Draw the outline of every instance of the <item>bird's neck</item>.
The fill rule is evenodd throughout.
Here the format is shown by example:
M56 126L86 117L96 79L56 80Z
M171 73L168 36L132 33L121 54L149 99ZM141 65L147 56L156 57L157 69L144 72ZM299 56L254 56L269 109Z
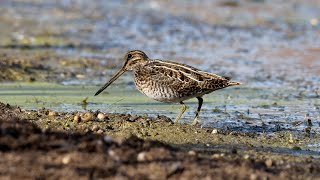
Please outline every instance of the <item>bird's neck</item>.
M131 70L134 71L138 71L150 62L148 61L142 61L138 63L137 63L133 66Z

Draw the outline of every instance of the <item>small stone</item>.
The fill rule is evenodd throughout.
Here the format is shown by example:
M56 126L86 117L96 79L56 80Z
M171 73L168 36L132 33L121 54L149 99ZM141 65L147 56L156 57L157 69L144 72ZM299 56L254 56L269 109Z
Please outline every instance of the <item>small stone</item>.
M97 125L94 125L91 130L93 131L97 131L101 128Z
M217 129L213 129L211 133L213 134L217 134L218 132L218 130Z
M84 114L81 118L84 122L86 122L94 120L94 115L92 113L88 112Z
M174 162L176 163L172 163L172 164L168 166L168 174L172 175L170 174L175 174L183 171L184 168L183 167L181 162Z
M137 161L141 161L139 162L144 161L146 160L146 152L140 152L137 156Z
M19 107L13 111L16 113L21 113L22 112L20 108Z
M245 159L249 159L250 156L247 154L242 157Z
M132 116L126 121L133 122L134 122L140 117L136 115Z
M210 157L213 159L219 159L221 157L220 154L214 154Z
M112 143L113 141L112 137L111 137L107 135L105 135L103 139L105 143Z
M273 163L274 162L270 159L268 159L265 161L265 165L269 168L272 167Z
M192 150L191 150L187 152L189 153L188 154L193 156L196 155L196 152Z
M99 134L103 134L105 132L101 129L100 129L96 132Z
M80 79L84 79L85 77L86 76L82 74L78 74L77 73L76 78Z
M78 115L75 115L73 121L75 123L79 123L81 119L82 118Z
M98 119L101 120L105 120L106 117L105 116L103 113L99 113L97 116Z
M62 163L65 164L69 164L71 160L71 159L70 155L66 155L66 156L62 158Z
M254 180L258 179L258 175L256 174L250 174L250 180Z
M57 116L59 114L57 112L53 111L49 111L48 116Z
M283 165L284 163L284 161L282 160L280 160L276 163L279 165Z
M108 153L109 156L113 159L117 161L121 160L120 159L120 158L115 151L111 150L109 150Z

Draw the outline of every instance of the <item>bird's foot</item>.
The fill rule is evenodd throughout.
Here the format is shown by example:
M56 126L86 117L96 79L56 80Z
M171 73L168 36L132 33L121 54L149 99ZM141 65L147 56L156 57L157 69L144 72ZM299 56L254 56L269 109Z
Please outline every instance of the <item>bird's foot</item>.
M195 126L201 122L199 121L196 117L193 121L192 125Z

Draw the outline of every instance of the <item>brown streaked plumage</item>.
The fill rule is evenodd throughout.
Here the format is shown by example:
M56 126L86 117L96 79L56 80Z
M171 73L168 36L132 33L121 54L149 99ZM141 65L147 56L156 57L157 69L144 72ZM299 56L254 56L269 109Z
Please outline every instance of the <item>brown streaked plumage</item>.
M137 89L147 96L158 101L172 103L178 103L182 104L182 108L178 116L176 117L175 122L178 122L180 118L185 111L186 107L183 101L196 97L198 100L198 106L195 118L192 124L197 124L198 120L197 119L199 115L203 101L202 96L216 90L228 87L228 86L239 85L239 82L230 81L230 78L202 71L193 67L186 65L169 61L165 61L156 59L149 59L147 55L142 51L138 50L134 50L128 52L125 56L125 62L122 68L101 88L97 92L95 96L99 94L126 71L134 71L134 79Z

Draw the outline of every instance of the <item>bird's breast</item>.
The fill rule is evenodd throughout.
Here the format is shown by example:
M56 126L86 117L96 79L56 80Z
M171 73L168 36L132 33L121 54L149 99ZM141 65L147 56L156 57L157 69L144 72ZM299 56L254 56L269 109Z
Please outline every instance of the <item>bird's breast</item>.
M180 102L179 99L179 93L173 88L167 85L160 83L156 79L152 79L152 78L150 75L149 77L147 76L141 77L141 75L135 73L134 78L135 83L138 90L150 98L162 102Z

